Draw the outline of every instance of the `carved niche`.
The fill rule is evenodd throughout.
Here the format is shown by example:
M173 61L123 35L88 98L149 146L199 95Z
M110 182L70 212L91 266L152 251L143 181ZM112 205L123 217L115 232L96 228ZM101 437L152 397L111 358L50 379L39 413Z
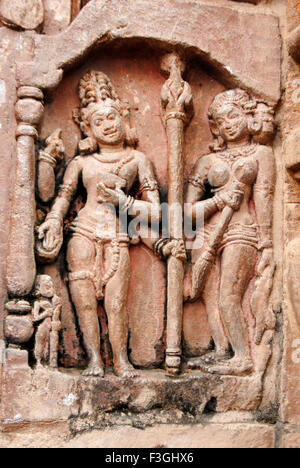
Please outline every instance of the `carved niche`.
M22 356L22 371L42 380L48 378L74 389L85 400L92 394L103 410L123 405L135 408L142 388L152 396L142 410L158 407L192 407L201 413L209 401L217 399L217 411L258 409L263 393L265 376L271 356L276 322L271 297L275 267L273 256L273 199L275 184L275 169L272 143L278 81L268 91L263 79L256 90L251 79L239 76L240 88L236 87L236 76L226 61L211 74L211 64L200 61L198 56L161 38L164 47L149 45L144 39L133 43L125 39L99 46L100 32L93 28L94 12L104 13L101 2L90 1L60 40L69 44L70 37L84 22L95 37L85 44L75 45L70 57L60 44L61 58L50 60L46 86L44 75L38 74L44 49L51 44L41 38L33 61L18 68L17 143L7 280L10 299L6 306L6 333L9 362L6 367L6 379L10 379L10 367ZM192 238L183 230L185 220L194 228ZM62 77L62 69L74 64ZM218 60L222 62L222 52L217 50Z

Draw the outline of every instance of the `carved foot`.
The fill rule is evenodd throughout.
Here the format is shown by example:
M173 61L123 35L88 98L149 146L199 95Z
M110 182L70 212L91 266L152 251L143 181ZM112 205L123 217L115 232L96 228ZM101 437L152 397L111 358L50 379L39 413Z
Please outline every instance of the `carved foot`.
M234 358L228 361L211 366L205 365L200 366L202 370L208 373L221 375L236 376L242 376L249 375L253 370L253 362L249 359L246 360L237 358Z
M89 365L88 367L83 373L84 376L87 376L102 377L100 378L104 377L105 373L104 372L103 365L98 362L96 362L92 361Z
M200 369L204 366L209 364L213 364L224 361L229 360L231 356L229 353L225 352L212 352L198 358L193 358L189 360L187 364L189 369Z
M137 370L128 362L122 362L124 363L116 364L114 365L114 369L117 376L123 378L133 378L138 376L139 374Z

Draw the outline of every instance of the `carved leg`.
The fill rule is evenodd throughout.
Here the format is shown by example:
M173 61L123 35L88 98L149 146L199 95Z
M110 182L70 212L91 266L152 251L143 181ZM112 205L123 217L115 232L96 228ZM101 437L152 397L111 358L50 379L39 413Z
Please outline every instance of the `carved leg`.
M254 274L257 258L257 251L252 247L244 245L232 245L225 248L222 256L221 265L220 306L221 315L224 327L232 347L235 354L234 358L224 363L217 364L208 368L208 372L226 375L241 375L249 373L253 370L253 364L251 356L247 325L244 318L242 307L243 298L250 281Z
M70 289L72 300L75 306L80 328L83 335L84 344L89 360L89 365L84 374L88 376L104 376L103 364L100 353L100 330L97 312L97 303L95 288L92 280L88 279L70 280ZM70 273L85 272L92 271L95 258L95 250L93 244L83 238L79 239L75 237L69 242L67 256L68 265Z
M116 374L122 377L133 377L138 374L130 363L129 364L127 347L128 343L128 318L126 306L130 275L130 264L129 251L127 247L122 247L120 253L120 258L118 270L112 279L107 284L105 292L105 308L108 319L109 337L113 352L114 363L114 367Z
M43 323L39 325L36 335L35 340L35 345L34 352L35 358L37 362L37 367L42 367L42 361L48 359L49 355L49 343L51 324L51 319L46 319Z
M220 268L218 264L212 268L207 278L206 286L203 292L202 298L205 305L211 332L215 346L215 351L199 358L188 360L188 367L192 369L199 368L204 365L212 363L229 358L228 350L229 346L228 338L226 336L221 318L221 315L219 307L219 282Z

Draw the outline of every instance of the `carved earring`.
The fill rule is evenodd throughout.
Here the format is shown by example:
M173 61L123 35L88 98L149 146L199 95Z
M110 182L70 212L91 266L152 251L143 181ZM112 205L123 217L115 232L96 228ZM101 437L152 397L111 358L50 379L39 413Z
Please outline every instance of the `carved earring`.
M214 152L224 151L226 149L226 145L222 137L220 136L214 136L214 142L209 145L210 150Z
M84 139L79 142L79 149L81 154L89 154L94 152L97 150L98 144L97 146L97 141L93 138L91 137L89 137Z
M254 117L250 117L248 120L248 128L249 132L252 136L255 135L256 135L261 131L262 127L262 121Z
M134 128L130 128L130 126L126 124L125 127L126 141L127 145L134 147L136 146L138 142L138 138L136 129Z

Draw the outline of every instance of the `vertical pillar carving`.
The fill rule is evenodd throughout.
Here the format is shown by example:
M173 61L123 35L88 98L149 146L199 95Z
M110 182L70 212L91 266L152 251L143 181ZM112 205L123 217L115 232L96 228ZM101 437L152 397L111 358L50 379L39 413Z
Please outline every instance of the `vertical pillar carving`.
M7 278L8 292L13 296L20 297L28 295L32 289L36 274L36 269L34 251L35 196L35 140L38 136L37 127L43 114L44 107L41 101L43 100L43 94L41 90L34 87L23 86L18 89L18 100L15 108L18 124L16 136L17 142L14 183L12 194L10 229L10 241L8 258L7 263Z
M169 177L169 193L168 197L169 209L169 221L170 235L172 239L183 240L182 232L183 216L183 189L184 179L183 175L184 153L184 131L192 116L193 110L191 89L188 83L181 78L185 68L185 64L177 54L169 54L163 57L161 64L162 72L169 77L162 89L161 100L162 111L168 139ZM167 335L166 368L168 373L175 375L180 372L181 358L182 323L183 305L183 292L184 262L172 254L168 261L168 292L167 315Z

